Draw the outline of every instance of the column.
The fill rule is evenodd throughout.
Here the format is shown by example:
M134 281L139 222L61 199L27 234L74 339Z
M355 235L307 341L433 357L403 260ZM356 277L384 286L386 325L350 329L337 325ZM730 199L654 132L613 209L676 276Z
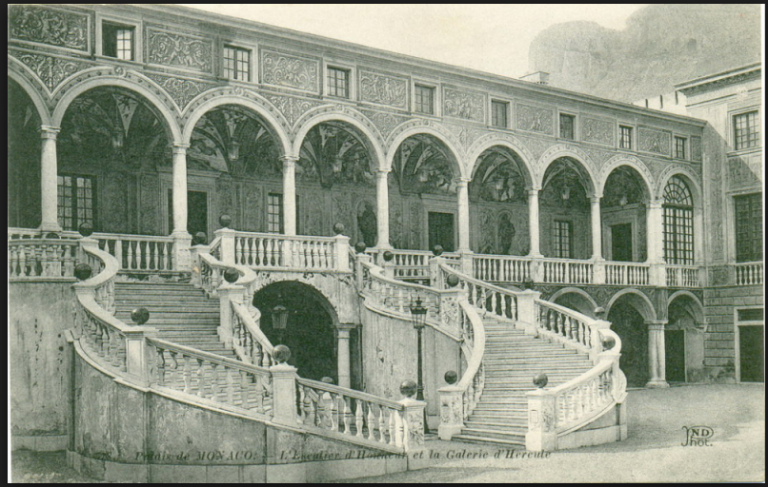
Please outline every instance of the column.
M57 157L57 149L56 140L60 129L57 127L41 126L41 197L42 199L41 204L42 216L40 230L44 232L57 232L62 230L58 222L58 214L57 210L58 200L58 180Z
M376 246L380 249L392 249L389 239L389 210L388 187L388 171L379 171L376 173L377 195L377 242Z
M471 252L470 247L469 205L468 188L469 178L460 178L457 183L458 207L458 229L459 235L458 252Z
M539 203L538 199L539 193L539 189L533 189L528 191L529 224L530 242L530 247L529 256L534 257L542 257L539 247L539 240L540 232L539 228L540 224L539 215Z
M647 249L648 263L650 264L649 275L650 284L654 286L666 286L666 271L664 259L664 241L663 210L661 200L650 201L647 210Z
M665 379L665 338L664 331L666 322L651 322L647 323L649 344L648 350L649 354L649 368L650 380L645 386L649 388L662 388L669 387Z
M602 235L601 212L601 208L600 204L601 196L596 196L590 197L591 205L591 221L592 243L593 254L592 258L596 260L600 260L603 258L602 249Z
M188 219L187 184L187 170L186 155L187 145L175 144L173 147L173 185L172 189L173 205L173 235L185 236L188 235L187 223Z
M338 344L337 361L338 383L339 387L351 388L350 343L350 330L356 326L353 324L340 324L337 328L337 336Z
M296 236L296 200L295 177L295 165L299 157L289 156L283 156L281 159L283 163L283 208L284 234L290 236Z

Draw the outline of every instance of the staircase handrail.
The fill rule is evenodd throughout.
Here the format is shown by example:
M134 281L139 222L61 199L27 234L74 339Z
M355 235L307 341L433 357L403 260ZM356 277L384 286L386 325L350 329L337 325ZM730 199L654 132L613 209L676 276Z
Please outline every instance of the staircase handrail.
M491 313L496 319L515 322L518 318L518 303L521 293L485 282L465 274L439 260L438 267L441 272L441 283L445 283L448 275L455 275L459 280L459 285L468 291L468 302L484 313Z
M261 330L259 324L261 317L261 313L255 306L248 306L229 300L234 313L233 317L235 321L233 328L233 345L238 356L242 360L252 364L267 367L277 364L274 358L274 347L269 339Z
M75 262L78 256L79 245L78 241L71 239L33 238L22 238L8 241L9 280L45 280L74 278Z
M596 363L597 356L602 350L602 339L599 332L607 329L611 326L609 322L592 318L564 306L548 301L536 297L535 302L535 324L537 333L561 344L565 347L588 353L592 362Z
M464 298L460 303L462 315L462 341L470 346L471 353L467 357L467 368L456 386L461 391L463 398L463 419L467 419L474 409L482 393L484 385L484 372L483 363L486 340L486 335L483 323L475 308ZM467 327L467 320L471 328Z

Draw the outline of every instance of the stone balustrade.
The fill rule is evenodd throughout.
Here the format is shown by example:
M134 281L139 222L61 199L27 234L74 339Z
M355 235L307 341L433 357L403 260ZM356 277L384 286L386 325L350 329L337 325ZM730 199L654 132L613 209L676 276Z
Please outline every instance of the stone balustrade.
M764 281L763 276L763 262L750 262L748 263L739 263L735 265L736 283L738 285L762 285Z
M172 271L178 269L174 258L174 247L175 243L173 237L166 237L134 235L97 233L91 236L99 242L99 247L115 257L119 261L122 271L154 271Z
M8 258L9 280L74 278L74 273L76 261L82 261L83 257L79 251L79 243L74 240L26 238L9 240L8 245Z

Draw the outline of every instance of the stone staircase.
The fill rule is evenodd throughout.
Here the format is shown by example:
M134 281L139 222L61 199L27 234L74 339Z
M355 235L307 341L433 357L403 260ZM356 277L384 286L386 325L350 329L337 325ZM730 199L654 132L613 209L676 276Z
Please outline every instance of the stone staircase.
M220 342L217 331L220 320L220 307L218 299L208 299L201 289L195 288L191 283L175 282L160 283L142 282L115 282L115 292L116 318L131 325L131 311L140 307L146 308L150 313L150 318L146 325L158 329L158 338L232 359L238 359L232 348L227 348Z
M514 329L511 324L486 317L484 321L486 333L486 348L484 357L485 383L482 395L461 433L452 438L465 441L525 446L525 436L528 430L528 404L526 392L536 390L531 380L541 372L548 376L548 388L562 384L590 370L592 366L588 356L543 339L524 334L524 330Z

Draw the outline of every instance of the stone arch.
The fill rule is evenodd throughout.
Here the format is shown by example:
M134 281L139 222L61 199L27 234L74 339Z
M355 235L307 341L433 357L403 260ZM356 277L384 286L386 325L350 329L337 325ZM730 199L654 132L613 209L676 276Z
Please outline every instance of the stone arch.
M612 307L618 300L624 296L627 296L628 301L642 316L646 323L649 323L657 321L657 313L655 307L649 298L639 290L634 288L627 288L615 293L606 306L606 316L609 314Z
M576 161L585 171L588 177L587 183L591 186L587 190L592 193L587 196L601 196L597 189L597 183L598 179L593 170L593 163L590 157L584 152L574 147L563 145L555 145L543 153L538 160L537 165L538 171L534 177L535 185L534 189L542 189L546 172L550 165L558 159L563 157L567 157Z
M450 136L439 130L433 125L415 125L409 121L394 130L387 144L386 164L385 169L388 172L392 170L392 166L396 153L403 141L414 135L422 134L431 135L445 145L454 160L455 167L460 178L467 178L468 176L465 166L462 162L461 156L462 152L458 150L458 146L452 142Z
M647 166L638 157L623 155L619 155L610 159L603 167L599 175L597 193L601 195L604 194L605 183L612 172L619 167L623 166L627 166L635 170L641 177L645 183L648 194L649 200L652 201L656 199L656 184L653 175Z
M156 110L165 124L174 144L179 145L184 141L177 119L177 115L160 96L146 87L150 81L140 78L141 83L133 81L129 78L115 75L106 76L102 74L98 77L79 81L80 77L76 78L73 82L59 88L58 100L52 116L52 123L59 127L68 108L75 99L84 93L94 88L111 86L120 87L138 94L145 98L152 108Z
M479 167L478 161L481 155L487 150L497 146L505 148L513 152L520 160L524 169L523 174L526 180L527 189L533 188L536 183L533 167L531 165L533 158L532 154L522 146L507 139L492 134L492 136L483 137L473 145L469 152L467 160L469 165L467 171L473 179L475 177L475 173Z
M291 155L291 141L285 128L287 124L277 112L267 101L253 94L249 97L232 93L221 89L217 89L200 95L188 105L184 113L184 124L182 136L185 144L188 144L191 139L193 130L198 122L205 114L218 107L228 105L236 105L252 111L258 115L265 123L266 128L276 137L283 155Z
M335 121L347 123L359 131L365 138L373 152L376 167L380 170L383 166L385 160L385 154L381 143L382 138L378 130L372 122L360 112L346 107L324 106L308 111L294 125L299 128L295 131L289 155L298 158L305 138L311 129L321 123L331 121Z
M583 290L575 287L566 287L557 291L550 296L548 300L557 304L565 305L567 307L571 307L556 301L559 299L569 295L578 296L587 303L581 307L584 309L577 309L577 311L590 317L595 318L595 310L599 307L593 297Z
M699 323L705 324L704 305L696 295L691 292L687 290L679 290L668 297L667 304L667 308L677 299L683 297L689 298L693 301L694 305L691 309L694 312L694 316Z
M39 116L41 120L42 125L55 126L46 102L41 95L41 89L36 87L25 77L14 69L8 69L8 77L17 83L27 94L37 110ZM9 63L9 67L14 65L16 63Z
M676 166L670 166L663 171L659 177L655 192L657 199L662 200L666 186L670 179L675 176L682 176L690 189L693 199L693 204L694 208L701 208L703 199L703 193L700 185L698 181L698 176L687 168Z
M345 301L342 297L331 295L331 288L335 292L344 293L346 290L337 289L343 286L331 285L326 289L321 285L329 283L312 278L318 276L318 274L306 273L302 274L282 272L271 272L273 273L260 274L260 279L257 279L256 283L251 289L252 293L251 297L263 289L272 284L282 282L295 282L312 289L312 291L323 298L330 308L329 312L334 320L335 326L340 323L357 321L350 316L357 316L357 309L352 314L348 310L342 309L342 302ZM332 278L334 282L337 279Z

